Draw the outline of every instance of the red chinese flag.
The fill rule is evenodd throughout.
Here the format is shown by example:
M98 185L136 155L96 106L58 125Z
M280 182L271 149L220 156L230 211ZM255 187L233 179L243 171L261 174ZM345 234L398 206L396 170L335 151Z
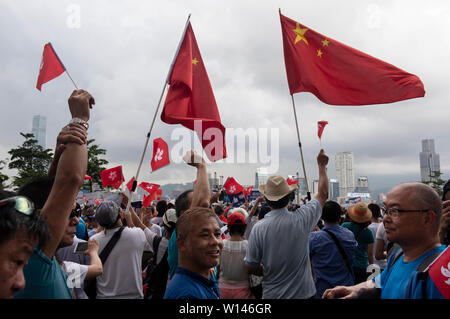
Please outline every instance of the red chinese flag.
M66 70L64 66L54 50L50 42L45 44L39 72L36 88L41 91L41 85L59 76Z
M444 251L429 267L428 272L430 277L445 299L450 299L450 245Z
M245 191L244 187L237 182L233 177L229 177L223 186L229 195L236 194L243 192Z
M163 110L161 116L161 120L168 124L180 124L191 130L196 131L205 152L209 160L216 161L226 157L225 134L225 128L222 124L211 85L191 26L189 22L172 70L168 83L170 87L167 94ZM194 120L198 122L194 124Z
M160 185L152 183L144 182L142 182L138 185L150 194L154 193L160 186Z
M332 105L363 105L389 103L419 97L423 97L425 93L423 84L419 78L394 66L318 33L299 23L284 16L280 13L282 30L284 54L288 83L291 95L298 92L309 92L313 94L323 102Z
M319 139L321 138L324 128L328 123L327 121L318 121L318 135Z
M122 172L122 166L118 166L113 168L104 170L100 173L101 178L102 182L102 187L112 186L113 188L118 189L121 185L124 180L124 178Z
M160 168L169 164L170 164L169 153L169 151L167 143L161 138L158 138L153 140L153 156L151 162L152 171L154 171Z
M132 190L133 182L135 181L135 177L133 176L132 178L126 185L130 193L132 192Z

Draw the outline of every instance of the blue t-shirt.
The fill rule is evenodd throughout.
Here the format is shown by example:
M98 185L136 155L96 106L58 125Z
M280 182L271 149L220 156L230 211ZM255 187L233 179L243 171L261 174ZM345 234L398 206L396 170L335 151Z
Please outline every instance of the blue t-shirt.
M381 289L381 299L396 299L417 298L420 288L421 290L420 284L417 279L417 268L425 258L436 252L441 252L445 249L446 245L442 245L424 254L415 260L410 262L403 262L403 255L392 265L396 253L393 253L389 259L386 269L379 275L373 279L377 287ZM430 290L430 296L426 296L429 298L433 298L433 296L437 295ZM430 278L428 278L428 284L431 285Z
M344 222L341 226L348 229L354 233L355 239L361 231L362 231L361 235L359 235L358 244L357 248L356 248L352 266L358 268L362 268L366 269L369 265L368 260L367 249L368 245L375 242L373 234L371 230L367 228L363 231L362 230L362 226L352 222Z
M351 231L338 225L325 226L322 230L310 233L309 240L309 248L311 264L314 271L314 278L316 289L316 297L321 298L325 290L331 288L338 286L350 286L354 285L354 279L352 274L348 269L343 258L331 236L323 230L331 231L338 239L346 254L351 266L357 245L354 235Z
M36 246L33 253L23 271L26 282L25 288L14 295L15 298L28 299L71 299L71 289L68 288L66 279L67 279L66 275L54 256L51 260L39 249Z
M168 286L163 299L220 299L220 294L219 287L217 281L207 279L200 275L178 266L175 274Z
M85 240L86 231L86 227L85 223L83 219L80 219L79 222L76 227L76 234L75 234L77 238Z

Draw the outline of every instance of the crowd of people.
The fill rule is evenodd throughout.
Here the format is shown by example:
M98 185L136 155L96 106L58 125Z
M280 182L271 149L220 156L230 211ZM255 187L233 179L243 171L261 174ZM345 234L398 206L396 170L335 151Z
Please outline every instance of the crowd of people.
M87 168L87 134L91 109L95 102L92 96L84 90L75 90L67 101L72 118L58 136L54 157L47 176L36 179L24 185L16 192L0 190L0 298L79 299L306 299L363 298L400 299L445 298L432 280L428 280L427 268L447 247L450 234L450 181L444 186L442 199L429 185L415 182L398 184L388 193L382 206L360 202L345 208L328 198L327 156L322 149L317 156L319 176L318 193L300 205L293 202L293 195L297 188L278 175L270 176L265 184L259 187L262 196L240 207L229 208L220 199L220 191L211 195L207 175L207 163L196 151L189 151L185 157L188 165L196 169L197 182L192 190L185 191L172 202L165 200L154 201L149 207L133 208L124 193L120 204L109 200L96 206L81 206L75 202Z

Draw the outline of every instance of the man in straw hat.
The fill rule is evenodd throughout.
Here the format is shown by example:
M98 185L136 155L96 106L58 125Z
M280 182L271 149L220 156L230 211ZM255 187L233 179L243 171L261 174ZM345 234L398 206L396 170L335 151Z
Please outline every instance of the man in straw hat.
M263 298L269 299L278 298L286 299L290 298L303 299L314 297L316 291L311 271L308 250L308 241L309 235L321 217L322 209L328 197L328 179L326 169L328 162L328 157L322 149L317 156L319 172L319 183L318 192L310 202L291 212L287 209L291 193L297 189L297 185L289 185L282 176L270 176L266 184L259 187L259 191L264 195L265 199L271 210L264 218L254 226L249 238L247 251L245 259L248 273L257 275L264 276L263 287Z
M396 186L387 194L382 210L384 214L383 220L388 240L398 243L401 248L390 257L386 268L380 275L354 286L345 287L341 286L326 290L322 297L330 299L337 298L374 298L391 299L428 298L444 298L429 277L428 272L422 272L445 250L445 245L440 245L438 233L442 210L442 203L437 193L429 186L422 183L415 182L413 183L403 183ZM424 280L418 279L421 274L425 274Z

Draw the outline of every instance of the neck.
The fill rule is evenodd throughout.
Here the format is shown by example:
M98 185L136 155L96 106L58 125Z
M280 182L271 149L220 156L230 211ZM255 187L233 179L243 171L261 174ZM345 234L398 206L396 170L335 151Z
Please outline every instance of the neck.
M324 220L324 226L340 225L339 224L339 222L333 223L325 222Z
M430 240L422 242L421 244L416 243L404 245L404 244L400 245L404 253L404 261L407 262L414 261L425 253L439 246L440 244L439 240L436 235L435 237L437 238L430 238Z
M236 234L236 233L232 235L231 234L230 241L241 241L243 240L241 235L240 234Z
M210 269L201 269L196 265L188 261L181 257L183 256L179 256L179 266L188 270L192 272L200 275L204 277L209 280L210 276Z

